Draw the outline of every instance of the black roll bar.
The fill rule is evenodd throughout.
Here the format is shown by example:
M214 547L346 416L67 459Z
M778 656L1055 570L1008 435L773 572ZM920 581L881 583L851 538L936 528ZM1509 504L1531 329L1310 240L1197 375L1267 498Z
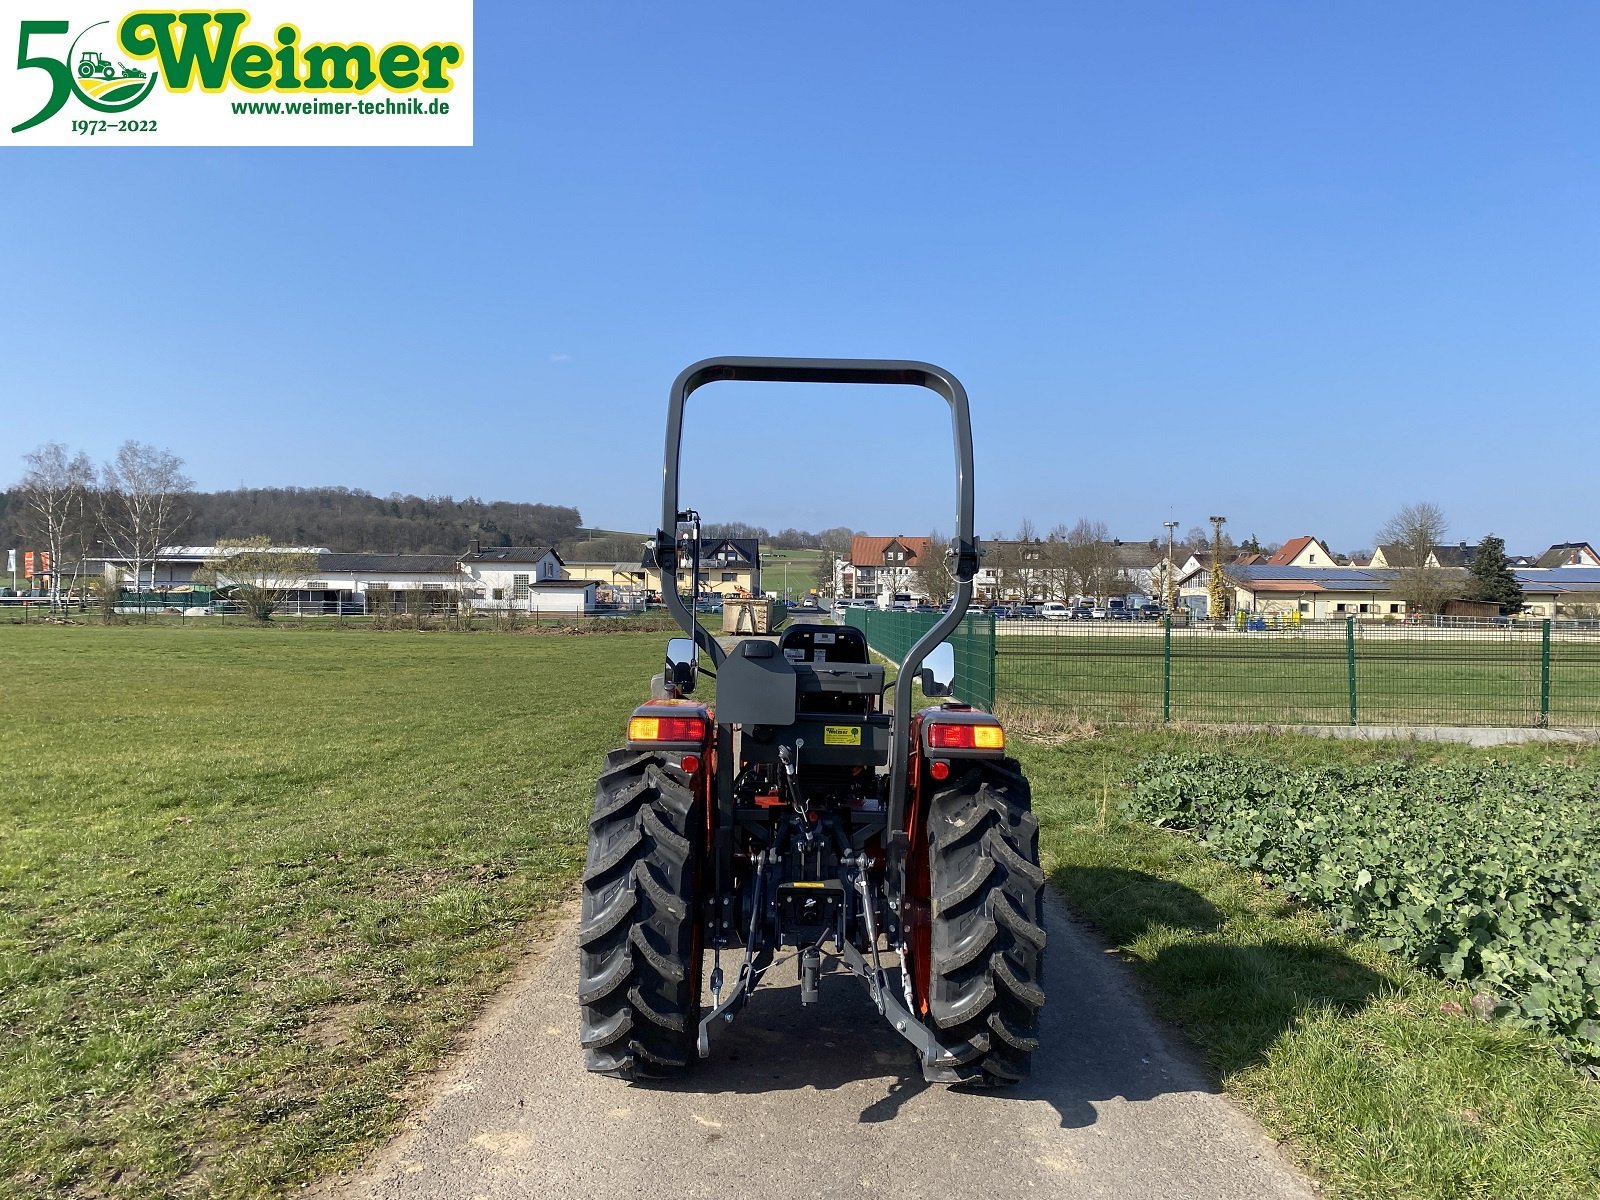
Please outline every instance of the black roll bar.
M923 361L895 360L724 357L704 359L683 369L671 387L665 445L662 512L653 550L663 583L663 602L682 629L720 666L726 654L714 638L699 625L677 591L679 495L682 419L688 397L701 386L718 381L920 385L942 396L950 406L956 465L956 520L953 572L957 585L953 607L908 651L896 683L894 706L896 739L891 755L891 783L888 827L892 847L903 852L903 820L909 747L907 743L912 692L917 673L928 653L961 623L970 602L979 559L974 530L973 454L968 400L965 389L952 373Z

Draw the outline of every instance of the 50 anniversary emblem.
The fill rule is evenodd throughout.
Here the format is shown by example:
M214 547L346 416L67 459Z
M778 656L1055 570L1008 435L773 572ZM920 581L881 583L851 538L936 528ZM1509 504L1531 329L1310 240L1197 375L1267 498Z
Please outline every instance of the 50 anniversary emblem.
M137 10L106 18L104 4L53 5L53 11L91 9L89 19L21 19L8 31L0 21L0 125L13 144L68 144L96 134L133 134L146 144L471 144L471 5L369 0L318 0L301 19L317 23L316 37L284 10ZM6 47L7 33L16 39L14 56Z

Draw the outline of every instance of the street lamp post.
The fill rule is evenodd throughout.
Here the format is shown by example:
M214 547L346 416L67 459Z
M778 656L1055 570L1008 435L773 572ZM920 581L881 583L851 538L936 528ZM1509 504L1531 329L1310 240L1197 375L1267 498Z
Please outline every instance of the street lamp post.
M1175 568L1173 559L1174 547L1174 532L1178 522L1174 520L1168 520L1163 523L1167 531L1167 545L1166 568L1162 599L1169 613L1175 605L1176 595L1175 581L1173 577Z
M1214 515L1208 518L1213 526L1212 564L1210 584L1208 591L1208 616L1213 620L1220 621L1225 617L1226 597L1224 587L1222 564L1222 527L1226 522L1226 516Z

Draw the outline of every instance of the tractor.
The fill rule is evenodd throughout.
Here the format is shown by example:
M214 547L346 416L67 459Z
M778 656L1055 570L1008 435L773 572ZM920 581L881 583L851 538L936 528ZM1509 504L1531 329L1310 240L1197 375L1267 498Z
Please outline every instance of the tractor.
M109 82L116 77L116 68L98 51L84 51L81 55L77 71L80 78L88 78L97 74Z
M705 359L680 373L669 395L661 520L649 551L661 573L663 602L687 637L670 639L650 698L628 717L625 745L609 753L599 776L589 832L578 935L580 1035L588 1070L633 1081L675 1075L711 1053L711 1036L738 1015L769 971L793 961L801 1006L815 1003L824 982L848 973L861 979L876 1010L916 1052L924 1079L932 1083L1006 1086L1028 1075L1043 1004L1043 874L1028 782L1005 748L1005 732L996 717L953 699L954 653L947 641L971 602L980 553L975 536L970 418L965 390L951 373L919 361L729 358ZM776 636L744 638L726 648L695 620L678 577L698 570L698 514L679 506L679 459L685 402L698 387L722 380L922 386L948 402L955 442L957 529L945 561L955 583L955 601L907 651L892 685L856 627L819 623L790 624ZM694 699L702 653L717 681L714 705ZM937 702L913 711L913 689Z

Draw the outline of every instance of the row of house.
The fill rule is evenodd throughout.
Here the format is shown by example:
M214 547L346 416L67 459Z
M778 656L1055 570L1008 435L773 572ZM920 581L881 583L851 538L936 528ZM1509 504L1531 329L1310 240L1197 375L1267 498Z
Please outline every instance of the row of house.
M925 600L928 591L921 572L942 567L944 547L934 547L928 537L856 535L847 554L834 563L833 591L837 597L888 602L896 595ZM998 540L982 542L983 557L975 581L975 597L986 603L1069 600L1073 579L1051 560L1062 547L1058 542ZM1094 554L1096 575L1103 576L1104 592L1159 595L1166 570L1166 551L1146 544L1113 541L1101 544ZM1179 546L1173 560L1180 575L1187 564L1200 562L1194 551Z
M462 555L340 553L320 547L294 548L314 556L314 572L291 582L288 603L332 612L461 608L538 610L544 612L591 613L603 607L641 607L661 593L660 573L647 551L638 562L565 562L553 547L484 547L478 543ZM123 591L153 592L178 605L195 589L196 574L204 564L224 557L225 549L208 546L168 547L137 572L128 559L112 557L89 560L87 570ZM760 595L761 575L759 544L753 539L726 539L701 546L700 591L722 596ZM679 586L688 584L686 567Z
M1271 556L1243 555L1223 565L1225 601L1232 612L1317 619L1350 617L1403 619L1408 610L1399 592L1403 570L1417 566L1415 554L1399 546L1381 545L1370 555L1346 560L1332 554L1322 540L1310 535L1294 539ZM1587 542L1558 543L1536 556L1507 556L1511 573L1525 595L1521 614L1533 618L1600 615L1600 554ZM1212 567L1195 557L1186 563L1176 582L1181 602L1202 617L1208 612ZM1468 569L1480 547L1463 543L1432 546L1421 565L1443 570L1467 591ZM1464 615L1495 615L1494 607L1467 600L1451 600L1444 611Z
M1335 554L1320 537L1307 535L1290 540L1271 554L1239 554L1224 565L1228 610L1281 615L1293 612L1306 619L1405 616L1405 603L1394 593L1401 570L1416 565L1403 547L1382 544L1370 555L1351 557ZM1100 594L1125 594L1136 598L1159 598L1176 589L1179 601L1200 617L1208 615L1211 570L1207 548L1175 547L1171 553L1157 545L1114 541L1100 545L1097 560L1110 583ZM927 598L921 572L942 562L944 548L931 546L928 538L857 536L834 568L835 595L886 602L895 595ZM1562 542L1534 556L1508 556L1513 575L1524 590L1526 615L1549 617L1600 613L1600 555L1588 542ZM1051 564L1061 544L997 541L984 543L985 556L975 581L975 598L986 603L1069 600L1070 574ZM1464 576L1479 547L1462 543L1431 548L1424 564Z

